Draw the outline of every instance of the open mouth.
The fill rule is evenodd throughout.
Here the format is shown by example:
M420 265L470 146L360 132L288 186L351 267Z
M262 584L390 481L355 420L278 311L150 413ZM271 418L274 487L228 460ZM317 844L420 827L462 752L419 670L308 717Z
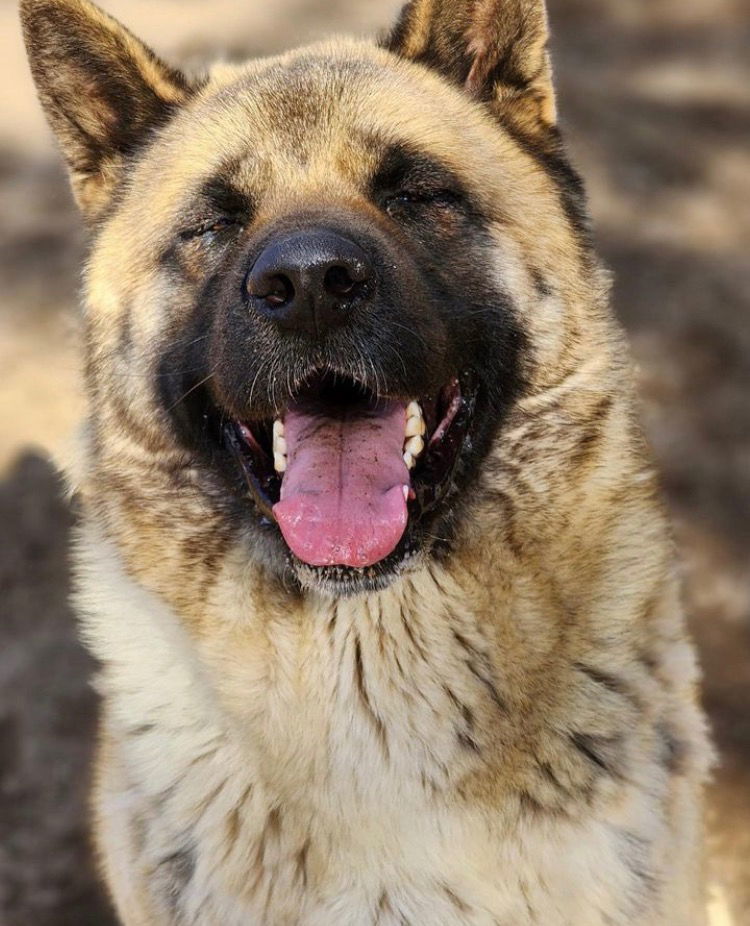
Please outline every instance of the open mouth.
M291 553L301 562L312 567L346 567L363 570L382 562L403 544L408 531L439 503L449 489L474 412L475 394L466 375L453 377L436 395L410 398L381 397L351 378L326 371L311 376L275 419L229 422L224 435L241 467L251 495L264 515L276 523Z

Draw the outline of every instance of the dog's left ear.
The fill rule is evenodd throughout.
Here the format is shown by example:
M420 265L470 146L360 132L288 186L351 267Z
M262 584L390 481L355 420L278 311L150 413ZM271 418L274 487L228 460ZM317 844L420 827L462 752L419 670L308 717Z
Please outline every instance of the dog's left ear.
M21 19L31 70L43 106L69 167L72 187L79 205L88 218L95 219L107 206L119 181L128 158L147 142L152 132L169 120L175 109L191 95L192 89L183 75L161 61L139 40L113 19L88 0L21 0Z
M434 68L446 77L486 104L497 114L512 118L527 131L550 129L557 120L551 68L547 47L549 32L544 0L409 0L385 45L388 49L404 57Z

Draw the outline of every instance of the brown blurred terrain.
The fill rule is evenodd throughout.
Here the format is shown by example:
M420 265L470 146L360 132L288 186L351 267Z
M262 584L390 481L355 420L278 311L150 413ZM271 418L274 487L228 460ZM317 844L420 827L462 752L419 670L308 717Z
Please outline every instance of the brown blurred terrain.
M601 251L615 274L614 300L640 365L646 426L663 474L683 563L686 604L705 670L705 696L721 760L711 795L712 873L740 926L750 925L750 57L750 13L745 0L548 0L554 29L554 50L563 118L574 157L587 178ZM22 53L15 1L0 0L0 336L0 799L0 925L5 926L106 926L113 921L96 882L87 845L84 804L96 706L89 682L93 665L78 645L69 605L69 536L73 518L48 455L63 456L81 409L75 340L77 283L84 241L58 160L38 109ZM398 0L211 0L110 0L101 3L164 54L193 65L213 57L272 51L334 31L370 32L389 24Z

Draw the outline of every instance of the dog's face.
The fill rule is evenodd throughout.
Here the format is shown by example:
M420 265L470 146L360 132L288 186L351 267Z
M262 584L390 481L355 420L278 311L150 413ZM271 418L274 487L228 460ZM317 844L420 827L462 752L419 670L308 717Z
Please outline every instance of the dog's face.
M480 532L485 470L517 401L554 377L582 319L570 308L588 261L578 182L560 154L545 47L546 27L542 3L523 1L410 3L385 47L343 40L239 67L221 67L192 85L84 0L26 0L24 18L35 78L72 169L75 190L95 235L88 276L88 375L92 401L92 453L101 471L98 506L111 525L168 500L170 517L160 519L161 545L201 517L200 503L241 542L247 557L283 578L339 595L382 586L431 557L450 557L464 530ZM141 476L127 489L111 473L138 458ZM105 508L121 494L117 517Z

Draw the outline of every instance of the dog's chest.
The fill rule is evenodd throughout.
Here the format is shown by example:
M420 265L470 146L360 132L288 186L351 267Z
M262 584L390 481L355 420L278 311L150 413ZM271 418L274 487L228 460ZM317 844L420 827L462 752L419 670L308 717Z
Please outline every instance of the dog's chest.
M399 621L384 626L372 620L322 627L301 646L299 640L274 640L272 653L254 641L245 652L233 651L234 674L226 672L224 692L231 713L244 719L241 727L212 736L202 727L200 744L175 738L173 755L163 754L164 770L158 772L161 807L142 835L144 859L164 922L219 924L293 924L301 926L417 924L573 923L577 925L634 923L632 871L614 828L592 820L575 826L553 816L534 817L510 791L506 801L467 800L461 786L483 767L493 739L510 731L502 681L493 675L480 638L463 626Z
M539 826L527 820L522 833L510 834L503 817L448 808L417 808L394 792L379 816L342 804L339 818L312 818L289 807L264 806L240 821L236 806L202 823L197 839L156 868L152 884L166 922L229 926L330 926L334 924L397 926L408 924L487 926L498 924L574 923L578 926L609 926L651 922L642 918L638 890L611 829L591 822L576 828L549 823Z

